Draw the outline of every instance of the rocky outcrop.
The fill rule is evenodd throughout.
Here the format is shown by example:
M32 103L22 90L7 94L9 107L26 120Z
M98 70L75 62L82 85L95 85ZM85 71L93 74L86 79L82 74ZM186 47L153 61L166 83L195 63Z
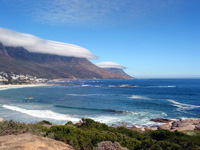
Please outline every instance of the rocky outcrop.
M200 125L200 120L196 118L192 118L188 119L182 119L178 121L173 122L171 127L171 131L176 131L174 130L181 131L191 131L197 128L195 127L199 125Z
M165 124L158 127L158 129L164 129L172 131L192 131L196 129L200 129L200 120L196 118L191 118L187 119L181 119L177 121L171 121Z
M155 119L151 119L150 121L164 123L168 123L172 121L173 120L168 119L159 118Z
M128 75L128 74L124 72L124 70L117 68L102 68L104 69L112 72L120 75L126 76L128 78L132 78L132 79L134 78Z
M130 128L129 129L140 132L151 131L160 130L162 129L172 131L176 131L176 130L181 132L184 131L192 131L197 129L200 130L200 119L196 118L182 119L177 120L177 121L166 119L159 118L157 119L151 119L151 121L163 123L166 123L157 127L144 127L138 128L134 126Z
M62 142L57 141L52 139L47 138L34 135L29 133L25 133L25 134L14 135L10 135L0 136L0 149L3 150L73 150L73 147L69 146L69 145Z

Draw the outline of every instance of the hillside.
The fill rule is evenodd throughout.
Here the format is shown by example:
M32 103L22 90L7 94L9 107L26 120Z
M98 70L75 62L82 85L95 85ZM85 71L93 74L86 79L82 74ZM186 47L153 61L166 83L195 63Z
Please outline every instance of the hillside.
M120 75L127 76L127 78L134 78L128 75L128 74L124 72L124 70L117 68L104 68L104 69L112 72Z
M0 43L0 72L2 71L9 72L13 72L19 74L27 74L32 75L37 77L48 78L68 78L91 79L95 79L93 78L100 79L129 79L131 78L126 76L114 73L107 70L102 69L98 67L89 61L85 58L70 57L54 55L50 54L32 53L22 47L7 47Z

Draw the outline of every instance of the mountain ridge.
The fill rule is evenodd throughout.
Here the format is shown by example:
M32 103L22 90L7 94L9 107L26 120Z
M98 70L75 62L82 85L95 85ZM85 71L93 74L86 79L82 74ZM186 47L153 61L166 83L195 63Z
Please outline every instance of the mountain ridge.
M126 73L123 69L115 68L104 68L104 69L112 72L117 74L122 75L129 77L133 79L133 77L132 77Z
M64 56L60 56L51 54L33 53L30 52L22 47L18 47L4 46L1 42L0 45L0 71L12 72L20 74L20 73L25 74L27 74L39 77L46 78L61 78L84 79L132 79L124 75L117 74L107 70L98 67L89 61L85 58L70 57Z

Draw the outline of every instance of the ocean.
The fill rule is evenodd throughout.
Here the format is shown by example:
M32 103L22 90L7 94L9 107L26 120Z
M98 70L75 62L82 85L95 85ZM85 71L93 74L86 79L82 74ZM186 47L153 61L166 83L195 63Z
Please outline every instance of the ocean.
M60 124L64 124L70 121L75 123L80 121L81 118L90 118L103 123L114 126L118 126L125 122L130 126L135 126L139 127L144 126L155 126L160 124L149 120L159 118L175 119L184 118L197 118L200 114L200 79L136 79L134 80L69 80L65 82L57 82L52 86L29 87L23 88L14 88L0 89L0 118L28 123L34 123L43 120L47 120L53 123Z

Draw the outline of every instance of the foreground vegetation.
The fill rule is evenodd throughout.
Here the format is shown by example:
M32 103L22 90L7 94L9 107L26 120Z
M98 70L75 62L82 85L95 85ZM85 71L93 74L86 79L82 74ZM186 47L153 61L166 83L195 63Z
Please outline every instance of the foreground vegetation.
M90 119L82 119L81 124L74 124L71 122L69 122L65 125L52 125L47 121L43 121L36 124L27 124L11 121L5 121L0 123L0 135L13 134L18 134L22 133L29 132L62 141L73 146L76 149L90 150L97 146L97 144L103 141L107 141L116 142L120 143L121 146L126 147L130 150L200 150L200 134L196 134L192 136L177 131L173 132L166 130L149 131L144 133L140 133L136 131L131 130L124 127L112 128L105 124L96 122ZM199 131L196 132L199 133Z

